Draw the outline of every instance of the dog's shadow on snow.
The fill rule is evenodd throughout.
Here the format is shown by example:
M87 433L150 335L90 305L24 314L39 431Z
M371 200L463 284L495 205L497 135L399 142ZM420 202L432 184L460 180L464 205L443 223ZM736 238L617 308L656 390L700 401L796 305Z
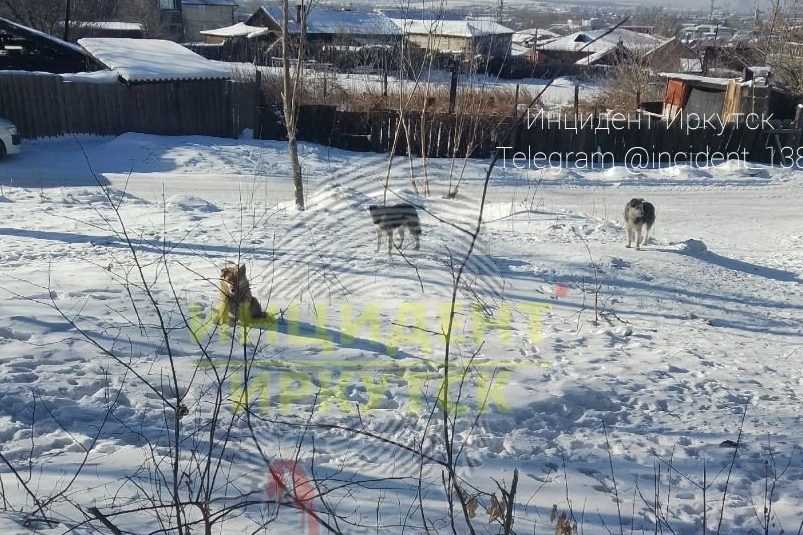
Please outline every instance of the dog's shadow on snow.
M324 352L331 351L337 348L351 348L386 356L393 360L414 360L420 362L423 367L433 370L433 366L427 359L395 346L391 340L383 341L378 341L350 334L334 329L299 320L277 319L270 320L253 320L249 322L247 329L263 331L269 338L276 334L295 337L306 341L312 350ZM216 326L213 322L211 315L204 316L196 311L192 313L195 321L193 336L216 336L226 341L231 335L242 336L242 326L236 326L237 333L232 332L228 326Z
M274 331L284 335L295 336L327 345L332 345L338 347L347 347L385 355L393 359L413 359L425 361L418 356L395 347L392 342L386 343L348 334L340 331L302 321L290 320L281 320L265 326L265 330Z
M657 251L672 253L695 258L713 265L729 270L761 277L782 282L802 282L797 273L756 264L723 256L709 250L688 249L688 248L679 249L657 248Z

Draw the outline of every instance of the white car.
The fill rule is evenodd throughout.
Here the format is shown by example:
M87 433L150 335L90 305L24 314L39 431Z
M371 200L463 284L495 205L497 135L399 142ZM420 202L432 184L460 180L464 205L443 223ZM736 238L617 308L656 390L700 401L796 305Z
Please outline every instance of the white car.
M13 123L5 119L0 118L0 159L1 159L8 154L15 154L20 152L21 146L21 138L17 129Z

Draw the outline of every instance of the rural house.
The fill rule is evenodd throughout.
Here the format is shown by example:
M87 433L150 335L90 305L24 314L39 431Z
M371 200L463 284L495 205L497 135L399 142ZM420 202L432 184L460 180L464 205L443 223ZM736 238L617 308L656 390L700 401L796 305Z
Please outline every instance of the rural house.
M264 27L249 26L241 21L233 25L221 28L200 31L204 37L205 43L191 43L185 45L191 50L207 58L222 61L251 63L257 65L265 65L269 64L270 47L277 42L279 33Z
M158 0L159 14L159 24L160 22L159 34L169 39L176 41L184 41L184 33L182 15L182 4L180 0Z
M688 47L675 38L666 38L625 29L619 28L612 30L581 31L573 33L536 46L531 57L536 63L559 63L585 66L602 65L612 65L635 60L648 65L660 66L662 69L681 70L681 59L696 59L697 55Z
M180 0L184 34L183 41L193 42L204 41L201 31L224 27L235 23L235 10L240 6L233 0Z
M495 58L504 58L510 54L514 31L495 22L483 21L432 20L394 19L395 23L403 29L404 38L409 42L427 50L472 57L478 55Z
M229 40L248 39L254 39L278 33L264 27L250 26L242 22L239 22L233 25L220 28L199 31L204 37L204 42L210 44L220 44Z
M395 45L401 41L402 30L383 14L342 10L330 10L317 7L304 14L298 4L293 11L295 16L288 23L288 30L292 36L300 36L302 24L306 25L307 41L314 47L333 45L356 47L384 45ZM280 34L282 30L283 10L279 7L272 7L263 6L245 21L245 25L268 28Z

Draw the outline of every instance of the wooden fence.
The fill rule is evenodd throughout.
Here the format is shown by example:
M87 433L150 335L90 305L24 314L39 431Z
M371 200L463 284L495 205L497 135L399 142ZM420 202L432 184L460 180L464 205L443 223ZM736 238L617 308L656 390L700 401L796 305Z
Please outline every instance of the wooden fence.
M399 128L400 114L395 111L356 112L342 111L330 106L303 106L299 112L297 139L349 150L421 155L433 158L454 157L489 157L500 147L510 147L505 151L507 158L519 151L529 160L535 158L574 161L596 157L607 163L674 163L687 160L703 162L706 155L719 159L739 158L751 161L777 164L786 163L782 157L792 155L800 145L801 132L800 123L763 121L757 116L735 123L722 124L689 122L679 119L670 123L649 115L615 119L588 117L580 121L531 116L514 127L516 120L510 116L485 116L453 114L431 114L422 118L418 111L404 115L405 125ZM268 108L263 111L260 127L257 131L264 139L282 139L285 135L277 108Z
M236 138L245 128L254 128L258 120L256 113L259 95L255 83L237 82L222 80L193 80L139 84L99 83L66 80L60 76L36 73L0 73L0 115L15 123L23 138L37 138L70 134L118 135L125 132L136 132L167 135L205 135Z
M369 151L432 157L488 157L504 145L508 157L519 151L529 160L554 158L564 162L596 157L604 162L630 162L637 152L639 161L656 163L721 155L768 163L785 163L783 156L796 156L801 136L800 120L794 124L757 120L723 125L713 124L691 125L679 120L669 124L650 116L619 121L596 117L575 123L535 116L517 124L512 116L486 116L468 113L404 114L391 110L360 112L338 110L335 106L307 105L299 108L298 139L348 150ZM216 80L194 80L140 84L100 83L67 80L55 75L24 73L0 73L0 116L14 121L24 139L74 134L118 135L128 131L165 135L206 135L236 138L245 128L252 128L256 136L263 139L285 139L280 103L261 104L258 82L239 82Z

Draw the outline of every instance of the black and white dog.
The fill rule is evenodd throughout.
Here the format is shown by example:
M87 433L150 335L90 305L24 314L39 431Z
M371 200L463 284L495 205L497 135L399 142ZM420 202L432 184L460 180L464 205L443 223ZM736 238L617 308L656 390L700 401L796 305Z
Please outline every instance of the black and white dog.
M638 251L641 245L647 245L648 235L655 221L656 216L654 205L641 198L632 198L626 205L624 211L624 221L627 234L627 247L629 248L635 232L635 246ZM642 232L643 228L643 240L642 239Z
M396 205L381 205L383 206L372 205L368 207L370 213L372 218L377 238L377 242L376 251L378 252L381 245L382 233L386 233L388 240L388 254L391 254L393 245L393 232L397 229L399 230L400 240L397 247L401 247L404 240L404 229L407 228L415 238L415 250L419 249L419 238L422 232L418 215L415 206L411 204L398 204Z

